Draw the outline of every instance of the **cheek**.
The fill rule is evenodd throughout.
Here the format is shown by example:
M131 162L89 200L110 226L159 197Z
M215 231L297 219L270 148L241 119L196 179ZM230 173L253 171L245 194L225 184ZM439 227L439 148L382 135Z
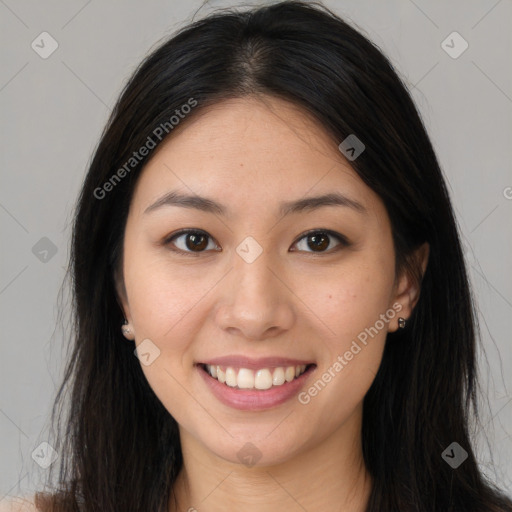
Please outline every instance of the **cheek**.
M324 293L318 293L316 305L320 317L332 332L326 337L315 378L299 397L299 401L309 413L308 417L316 419L311 424L312 431L323 432L330 432L350 417L364 398L374 379L381 362L389 323L380 319L389 309L389 298L393 283L393 268L377 265L366 266L362 265L348 269L337 276L323 282Z
M164 258L141 252L132 254L126 261L125 270L126 288L135 331L138 341L148 337L167 350L176 351L187 345L188 340L192 339L193 333L187 336L183 329L195 328L187 320L188 315L192 314L195 308L208 290L207 279L187 276L187 272L177 271L175 267L170 267Z
M166 409L176 418L182 418L190 407L190 397L183 389L182 383L186 381L192 363L190 349L200 327L200 323L191 321L198 310L198 304L202 296L206 293L204 284L199 282L193 287L186 275L169 268L161 258L157 259L151 256L136 255L132 254L131 259L126 261L126 286L136 337L137 345L148 339L158 347L159 353L152 363L146 366L141 360L141 368L149 385Z
M366 263L362 257L358 262L332 271L321 276L317 276L313 285L309 284L316 292L308 295L312 309L328 328L329 338L331 346L336 349L341 348L348 344L366 329L374 325L389 308L389 303L394 281L394 268L387 261L369 260Z

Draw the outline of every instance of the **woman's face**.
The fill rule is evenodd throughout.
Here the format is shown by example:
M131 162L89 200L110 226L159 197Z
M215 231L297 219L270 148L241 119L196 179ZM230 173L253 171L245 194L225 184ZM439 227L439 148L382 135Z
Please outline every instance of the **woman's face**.
M138 179L125 230L123 274L126 292L122 306L134 332L143 372L158 398L179 424L181 433L209 453L232 462L274 464L301 454L349 427L359 430L363 399L379 368L387 332L397 330L397 318L411 313L406 278L395 281L395 257L389 220L382 201L358 176L336 146L316 122L288 102L266 97L265 104L253 97L226 101L206 110L160 145ZM158 202L170 192L190 199ZM328 194L339 197L335 202L311 200Z

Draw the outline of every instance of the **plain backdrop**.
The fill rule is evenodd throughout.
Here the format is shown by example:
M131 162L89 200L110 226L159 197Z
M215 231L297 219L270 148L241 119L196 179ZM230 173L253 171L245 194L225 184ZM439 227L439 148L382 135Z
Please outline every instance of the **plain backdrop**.
M0 496L27 494L38 488L46 470L35 463L33 454L48 438L48 420L57 388L60 383L68 342L58 329L58 295L68 262L71 214L93 150L120 90L139 62L156 43L193 19L205 15L218 7L234 6L242 3L171 0L134 1L90 0L0 0L0 32L2 60L0 71L1 142L0 183L1 268L0 273L1 350L0 365ZM383 0L331 0L324 3L368 36L384 51L406 82L420 110L448 182L460 228L479 311L483 349L478 351L484 398L482 413L487 437L476 433L477 451L483 470L504 489L512 489L512 281L510 267L512 248L512 75L510 61L512 46L512 3L508 0Z

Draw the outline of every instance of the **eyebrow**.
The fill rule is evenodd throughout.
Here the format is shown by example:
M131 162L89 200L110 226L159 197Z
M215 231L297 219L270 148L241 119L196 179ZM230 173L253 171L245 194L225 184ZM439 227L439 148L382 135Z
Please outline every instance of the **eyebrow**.
M359 202L340 193L331 193L318 196L302 198L294 201L282 202L279 209L280 216L285 216L312 210L327 206L341 206L350 208L362 214L368 214L367 209ZM146 214L166 206L178 206L226 216L228 214L226 207L211 199L197 195L190 196L182 194L176 191L170 191L161 197L145 209L144 214Z

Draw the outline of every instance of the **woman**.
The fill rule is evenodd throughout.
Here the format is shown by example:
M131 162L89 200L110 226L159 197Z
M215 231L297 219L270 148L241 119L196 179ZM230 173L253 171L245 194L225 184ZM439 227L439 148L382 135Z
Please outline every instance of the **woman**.
M79 198L72 241L72 268L76 338L63 385L73 383L65 438L54 447L63 457L60 492L35 495L37 508L46 511L308 510L381 511L511 511L512 502L480 473L468 433L470 412L476 412L475 320L457 226L439 165L414 103L387 59L373 44L327 9L309 2L284 2L242 13L222 12L191 24L151 54L140 66L122 93L96 151Z

